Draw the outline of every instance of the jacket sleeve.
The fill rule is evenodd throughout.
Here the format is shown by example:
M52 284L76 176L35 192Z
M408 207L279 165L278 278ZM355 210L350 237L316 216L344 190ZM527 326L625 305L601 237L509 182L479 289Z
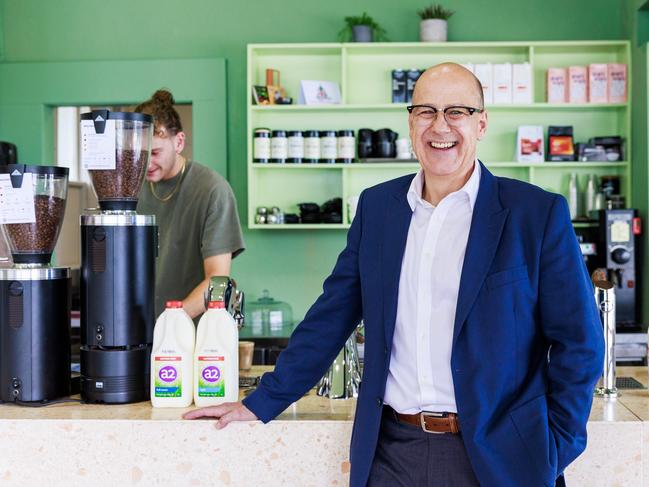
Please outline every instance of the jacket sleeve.
M544 234L540 258L539 307L541 327L550 345L548 368L548 399L549 425L557 446L557 473L561 473L586 447L586 427L592 403L594 387L603 370L604 348L602 327L595 304L593 288L574 234L566 201L562 196L556 196L549 213Z
M364 194L359 199L358 210L348 233L346 247L341 253L331 274L324 282L323 292L309 310L304 319L292 333L288 346L279 356L274 372L264 374L258 388L243 400L244 405L265 423L273 419L310 389L319 380L338 354L362 317L361 293L358 258L362 227Z

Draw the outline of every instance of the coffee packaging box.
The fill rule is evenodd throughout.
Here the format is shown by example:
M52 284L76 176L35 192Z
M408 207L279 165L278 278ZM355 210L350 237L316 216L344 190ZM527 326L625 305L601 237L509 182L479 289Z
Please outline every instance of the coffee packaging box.
M529 163L532 162L544 162L544 145L543 126L527 126L519 126L517 138L517 148L516 161L521 162Z
M479 79L482 85L485 105L493 104L494 100L493 93L493 67L491 63L482 63L480 64L475 64L474 68L474 72L475 76Z
M532 87L532 80L531 65L528 63L524 63L520 64L512 64L512 102L516 104L530 104L533 102Z
M400 69L392 70L392 103L406 103L406 74L404 70Z
M409 69L406 73L406 103L411 103L414 90L416 82L422 73L422 71L418 69Z
M546 95L548 103L563 103L567 102L567 69L563 68L549 68L547 72Z
M627 65L625 64L612 63L607 65L608 69L608 103L627 103Z
M605 64L590 64L588 68L589 80L589 103L608 103L608 66Z
M494 64L493 67L494 104L512 104L512 63L503 63L501 64Z
M584 66L570 66L568 69L568 103L588 103L588 69Z

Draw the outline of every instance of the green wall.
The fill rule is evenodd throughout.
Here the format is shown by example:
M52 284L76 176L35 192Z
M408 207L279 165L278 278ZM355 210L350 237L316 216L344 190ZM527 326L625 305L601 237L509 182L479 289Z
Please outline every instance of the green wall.
M418 19L416 11L426 5L425 1L361 1L331 0L327 2L288 0L274 2L251 0L225 2L221 0L55 0L0 0L0 55L5 62L197 58L223 57L227 60L228 98L228 177L239 200L240 215L245 215L246 189L245 145L246 135L245 105L249 90L245 84L247 43L276 42L334 42L344 16L358 14L365 10L386 28L390 39L396 41L416 41L418 37ZM499 0L441 0L457 12L449 24L449 38L453 41L625 39L629 37L628 16L633 13L625 0ZM255 299L266 286L276 298L291 302L296 317L301 317L321 289L321 282L333 265L336 256L344 244L345 231L293 232L245 231L247 251L234 262L233 273L251 298ZM151 79L151 93L160 86L159 80ZM209 165L215 161L201 161Z

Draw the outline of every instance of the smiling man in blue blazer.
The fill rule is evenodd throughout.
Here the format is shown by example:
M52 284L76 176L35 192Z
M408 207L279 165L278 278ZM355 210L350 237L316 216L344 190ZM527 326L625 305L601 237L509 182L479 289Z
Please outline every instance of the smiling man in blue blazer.
M192 411L186 417L214 416L220 428L235 420L271 420L316 384L362 317L366 326L365 363L351 440L351 486L458 486L529 487L563 484L563 470L586 448L586 428L594 386L603 366L603 338L590 282L573 231L565 199L521 181L494 177L476 157L477 142L485 135L488 121L480 83L471 72L456 64L448 63L429 68L417 82L409 117L410 137L421 167L420 173L386 182L363 192L344 248L320 296L295 331L272 372L264 375L259 387L242 402Z

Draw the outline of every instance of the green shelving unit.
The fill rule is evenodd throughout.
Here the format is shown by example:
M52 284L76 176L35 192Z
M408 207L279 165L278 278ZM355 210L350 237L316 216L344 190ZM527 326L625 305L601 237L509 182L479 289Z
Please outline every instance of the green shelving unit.
M283 105L255 106L248 94L247 111L248 227L252 229L273 230L347 229L350 223L346 201L368 187L402 175L414 173L419 167L416 162L357 162L350 164L253 164L253 130L258 127L289 130L370 129L390 128L406 138L408 134L406 104L391 104L391 70L398 68L423 68L445 61L464 63L531 63L533 79L533 104L488 105L489 123L486 137L478 146L478 157L497 175L524 180L548 190L566 195L570 172L578 173L581 192L585 191L587 174L620 176L623 196L631 203L631 104L550 104L545 102L545 76L548 68L595 63L626 63L628 67L628 99L631 99L631 56L629 41L536 41L526 42L373 43L248 44L247 87L265 83L265 68L279 69L282 83L288 95L297 101L301 80L326 80L340 83L342 104L326 106ZM521 125L543 125L546 135L548 125L573 125L575 141L582 142L593 136L620 135L625 138L625 162L550 162L529 164L514 162L517 128ZM288 212L297 212L297 203L310 201L320 204L333 197L343 198L343 223L312 225L258 225L254 222L256 207L261 206L277 206Z

